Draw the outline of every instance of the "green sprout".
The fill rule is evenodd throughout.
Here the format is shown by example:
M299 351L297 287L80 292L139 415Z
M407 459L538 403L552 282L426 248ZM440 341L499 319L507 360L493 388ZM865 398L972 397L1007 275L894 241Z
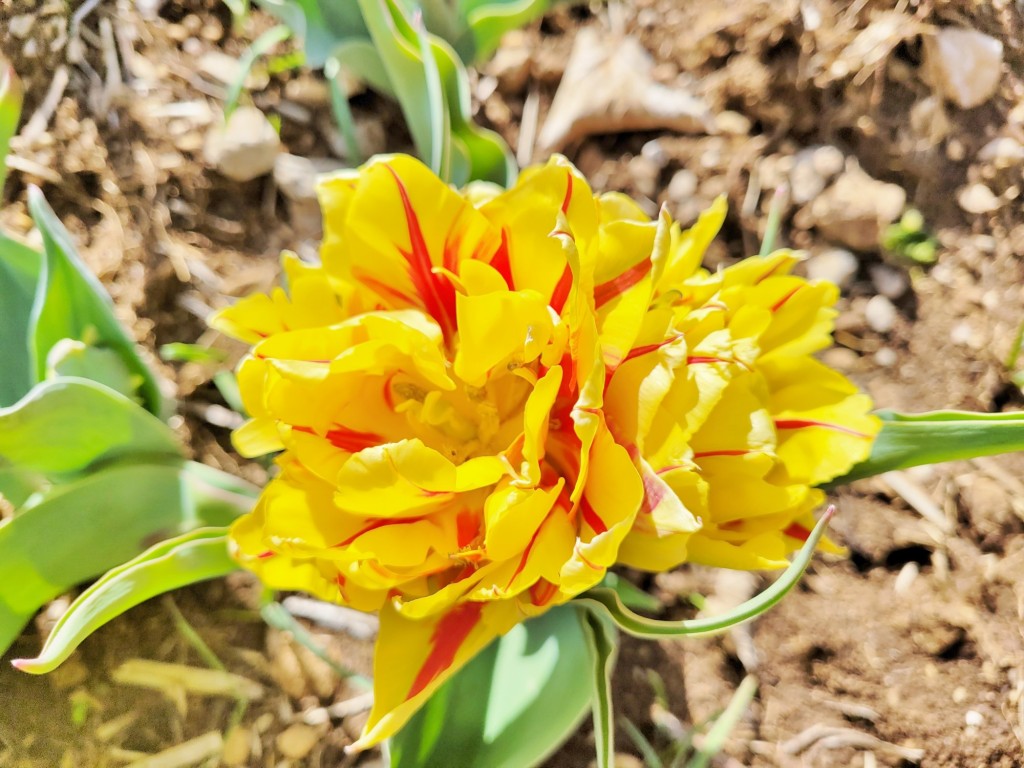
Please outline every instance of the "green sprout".
M929 265L935 263L937 256L937 243L925 227L924 217L918 210L911 208L905 211L899 221L890 225L883 233L881 243L884 250L898 260L921 265Z

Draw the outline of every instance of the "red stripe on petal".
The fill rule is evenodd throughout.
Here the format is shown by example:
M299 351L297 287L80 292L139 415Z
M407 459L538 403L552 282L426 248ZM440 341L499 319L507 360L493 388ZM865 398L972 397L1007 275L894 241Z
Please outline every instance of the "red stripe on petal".
M572 285L572 274L570 266L567 264L553 292L550 302L550 306L557 314L561 314L562 310L570 292Z
M420 518L384 518L376 520L346 539L336 544L332 545L332 548L340 548L349 546L359 538L366 534L378 529L395 525L401 525L419 522ZM369 564L373 565L372 560Z
M795 538L802 541L806 541L809 537L811 532L805 527L797 523L793 523L783 530L783 534L790 537Z
M681 333L655 344L646 345L634 348L629 351L623 361L624 362L648 354L664 347L684 337Z
M496 270L503 278L508 286L509 290L515 290L511 272L510 257L507 228L503 228L501 234L501 244L490 261L490 266Z
M752 451L744 449L721 449L694 453L694 459L723 456L741 456L750 454Z
M479 622L482 614L483 604L478 602L471 602L458 605L438 621L431 638L431 649L424 663L420 669L407 695L406 700L415 697L444 672L452 666L459 649Z
M573 191L573 177L571 172L567 172L567 186L561 207L562 213L567 215L571 202Z
M792 430L816 427L823 428L849 435L870 440L871 436L840 425L825 422L810 420L793 420L775 420L774 425L777 430Z
M596 307L599 308L637 284L650 272L652 265L649 257L629 268L619 275L595 287L594 294Z
M322 437L330 442L333 446L350 453L356 453L366 448L382 444L386 441L382 436L374 433L357 431L341 426L337 426L327 431L326 435L318 435L310 426L294 426L292 430Z
M470 509L463 509L456 515L457 529L457 542L460 549L467 546L475 540L479 534L480 528L480 518L478 514Z
M803 286L797 286L785 295L771 307L772 313L776 312L784 306L796 293L800 291Z
M580 500L580 510L584 521L595 533L600 534L607 532L608 529L605 523L595 510L585 495Z
M385 164L385 168L390 172L398 188L406 218L411 252L401 251L410 267L410 276L414 285L419 293L426 311L437 320L446 339L451 339L455 329L455 291L450 282L439 278L433 271L434 266L423 235L419 220L404 185L396 172L389 166Z

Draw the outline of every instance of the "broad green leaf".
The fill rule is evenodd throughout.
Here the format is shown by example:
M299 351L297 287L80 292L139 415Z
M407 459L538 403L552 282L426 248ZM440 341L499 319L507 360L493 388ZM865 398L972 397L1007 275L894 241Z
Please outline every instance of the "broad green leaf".
M107 623L131 608L155 596L196 583L225 575L240 568L228 553L227 528L204 528L161 542L124 564L110 570L81 594L55 625L38 656L31 659L18 659L13 662L14 666L25 672L40 674L53 670L69 657L83 640Z
M665 621L646 618L635 613L625 606L615 591L605 588L594 588L574 600L578 603L597 611L605 611L621 630L636 637L647 638L671 637L717 633L760 615L784 597L800 578L813 557L816 545L824 534L835 509L830 507L823 515L790 565L774 583L764 591L727 613L720 616L678 621Z
M0 198L1 200L6 177L7 166L6 161L10 139L15 135L21 113L23 93L21 83L10 63L0 56Z
M390 742L391 768L450 768L454 766L486 766L490 768L529 768L540 764L574 732L591 703L591 679L595 662L589 653L582 651L588 646L580 612L571 605L562 605L513 628L470 661L461 671L443 685Z
M218 489L216 470L193 472L194 465L184 463L174 466L143 464L116 466L54 489L43 500L0 525L0 654L4 653L33 615L43 605L78 584L98 576L140 554L153 542L207 525L225 526L251 503L229 490Z
M124 396L135 403L135 395L141 382L138 376L132 373L117 352L108 348L92 346L73 339L63 339L53 346L47 355L46 368L46 380L58 378L77 378L92 381Z
M750 675L743 679L726 708L716 719L714 724L696 749L696 754L687 764L687 768L707 768L711 761L724 747L729 734L733 731L752 701L758 687L756 678Z
M829 485L834 486L893 470L902 469L920 465L1024 450L1024 413L1014 412L993 414L956 411L939 411L917 414L903 414L890 411L880 411L876 414L883 420L882 430L876 438L869 458L856 466L846 475L832 481Z
M134 344L114 316L111 301L99 282L80 260L70 236L46 202L40 190L32 186L29 191L29 210L43 238L44 256L30 321L29 340L33 361L35 380L40 381L45 377L47 356L51 348L63 339L72 339L116 351L132 373L140 378L140 395L147 410L155 414L161 414L162 402L155 376L139 357Z
M614 624L604 611L598 612L581 608L581 617L593 666L591 673L595 741L597 752L597 768L613 768L614 760L614 738L615 724L611 685L611 679L617 654L618 638Z
M0 497L6 503L12 505L15 514L33 495L46 487L45 480L39 475L18 467L11 466L0 460Z
M441 174L440 160L446 153L443 146L449 137L443 129L443 117L447 112L446 105L431 100L429 77L414 29L394 0L357 0L374 46L385 69L390 87L400 104L413 140L420 155L436 173ZM358 72L358 63L347 59L343 62ZM438 126L438 115L441 115L442 125Z
M42 259L38 252L0 233L0 305L3 309L4 316L0 326L0 359L3 363L0 367L0 406L6 406L15 402L25 394L36 380L29 342L30 316Z
M352 38L368 38L369 34L357 4L351 0L340 2L336 0L258 0L259 6L292 29L303 42L307 65L314 69L322 68L340 41Z
M15 405L0 409L0 458L19 468L46 474L67 474L81 472L102 462L108 463L123 459L137 461L141 459L174 461L181 458L181 450L175 435L165 424L132 400L102 385L86 379L62 377L40 383Z
M452 48L444 41L435 37L432 41L432 50L444 88L444 99L448 108L452 147L452 169L450 181L457 186L462 186L472 180L490 181L509 188L514 183L517 171L515 161L509 148L497 133L480 127L472 121L472 109L468 75L462 62Z
M473 50L469 50L466 44L452 42L465 61L480 62L490 57L497 48L501 38L506 32L524 25L539 17L551 7L553 0L461 0L461 5L472 34Z

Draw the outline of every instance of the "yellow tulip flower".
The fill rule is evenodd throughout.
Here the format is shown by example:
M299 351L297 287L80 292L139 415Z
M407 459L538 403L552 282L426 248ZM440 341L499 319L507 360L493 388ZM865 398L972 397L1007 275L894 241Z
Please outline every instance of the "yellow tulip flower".
M326 222L321 267L285 257L288 290L247 298L216 316L214 325L254 346L239 368L239 385L251 419L233 437L246 457L279 451L279 473L231 533L237 558L273 588L301 590L381 616L375 663L375 704L357 750L393 735L436 689L488 643L515 624L594 587L615 562L655 571L689 561L738 568L780 567L806 537L823 494L814 488L866 458L878 426L869 399L810 355L829 344L836 287L788 275L797 258L786 252L750 259L712 275L700 268L701 257L725 217L721 199L686 232L663 213L653 221L622 194L596 195L564 157L525 171L511 191L478 184L459 194L409 156L387 156L322 181L319 191Z

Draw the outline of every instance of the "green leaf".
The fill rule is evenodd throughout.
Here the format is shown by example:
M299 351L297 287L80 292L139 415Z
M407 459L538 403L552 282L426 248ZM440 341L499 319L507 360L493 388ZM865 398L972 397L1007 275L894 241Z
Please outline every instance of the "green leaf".
M515 181L517 168L514 158L509 148L497 133L480 127L472 121L472 107L468 76L465 68L455 51L444 41L435 37L432 41L432 50L444 88L444 99L448 108L452 147L452 171L450 181L457 186L461 186L472 180L490 181L505 187L511 186Z
M749 675L743 679L726 708L719 716L697 749L695 755L687 764L687 768L706 768L714 757L722 750L729 735L734 729L746 711L756 692L758 687L756 678Z
M514 628L493 643L441 687L390 742L391 768L449 768L453 766L486 766L490 768L528 768L539 765L574 732L591 703L590 681L595 662L589 653L581 652L587 645L580 612L570 605L561 605Z
M349 0L342 2L335 0L258 0L259 6L293 30L296 36L302 39L307 65L314 69L323 67L339 42L351 38L368 38L368 32L357 4Z
M617 654L618 640L616 629L606 612L581 609L581 617L593 666L591 674L592 686L594 730L597 753L597 768L612 768L614 763L614 715L611 685L611 678Z
M856 466L846 475L831 482L830 487L886 472L920 465L1024 450L1024 413L1014 412L993 414L956 411L939 411L917 414L903 414L890 411L880 411L876 414L883 420L882 430L874 441L870 457Z
M624 605L631 609L654 613L660 612L665 608L660 600L649 594L614 572L607 572L598 586L610 589L616 592Z
M551 7L552 0L463 0L462 5L472 32L473 48L470 52L465 44L460 45L453 43L465 61L479 62L490 57L497 48L503 35L510 30L520 27L539 17Z
M204 528L161 542L124 564L109 571L80 595L55 625L38 656L31 659L18 659L12 662L19 670L41 675L54 669L67 659L83 640L104 625L131 608L155 596L196 583L225 575L240 567L228 554L227 528Z
M145 464L116 466L56 488L38 503L0 525L0 654L4 653L34 613L46 603L78 584L96 577L138 555L156 541L207 525L223 526L251 505L251 498L222 477L224 473L183 462L175 466Z
M823 535L834 512L831 506L823 515L790 565L774 583L764 591L724 615L714 617L677 621L664 621L646 618L631 611L622 602L617 593L610 589L594 588L574 600L578 603L597 611L605 611L621 630L636 637L647 638L671 637L717 633L755 617L767 610L784 597L800 578L813 557L816 545Z
M97 464L126 459L138 462L141 458L175 461L182 457L176 435L160 420L128 398L102 385L86 379L64 377L39 383L16 405L0 409L0 457L19 468L46 474L68 474L82 472Z
M448 138L444 121L447 112L446 105L431 99L431 78L415 30L400 8L391 0L357 0L372 41L383 65L391 88L399 102L418 152L437 174L442 174L441 159L447 154L444 145ZM346 58L343 62L358 72L358 63Z
M239 59L236 77L230 84L224 99L224 119L228 119L237 107L245 82L258 59L265 55L277 45L292 36L292 30L286 25L278 25L263 32L246 50Z
M69 234L56 217L38 188L32 186L29 191L29 210L43 238L44 257L30 319L29 340L33 361L35 381L40 381L45 377L47 356L52 347L63 339L72 339L116 351L130 371L141 379L140 394L147 409L154 414L161 414L162 402L155 376L141 360L133 343L114 316L110 299L98 281L81 262Z
M179 342L172 342L159 347L159 355L162 360L172 362L191 362L203 364L220 363L227 359L227 354L220 350L195 344Z
M206 524L225 525L225 506L218 499L210 503L196 492L197 484L189 480L182 466L140 465L114 467L54 489L44 500L0 525L0 653L4 652L43 603L137 555L154 542Z
M12 66L4 58L0 56L0 199L5 185L7 167L6 162L10 139L15 135L21 114L23 94L21 83Z
M0 359L3 363L0 367L0 406L6 406L15 402L27 392L35 381L34 365L29 345L29 334L31 310L41 267L42 257L38 252L0 233L0 304L3 308L4 318L0 325Z

